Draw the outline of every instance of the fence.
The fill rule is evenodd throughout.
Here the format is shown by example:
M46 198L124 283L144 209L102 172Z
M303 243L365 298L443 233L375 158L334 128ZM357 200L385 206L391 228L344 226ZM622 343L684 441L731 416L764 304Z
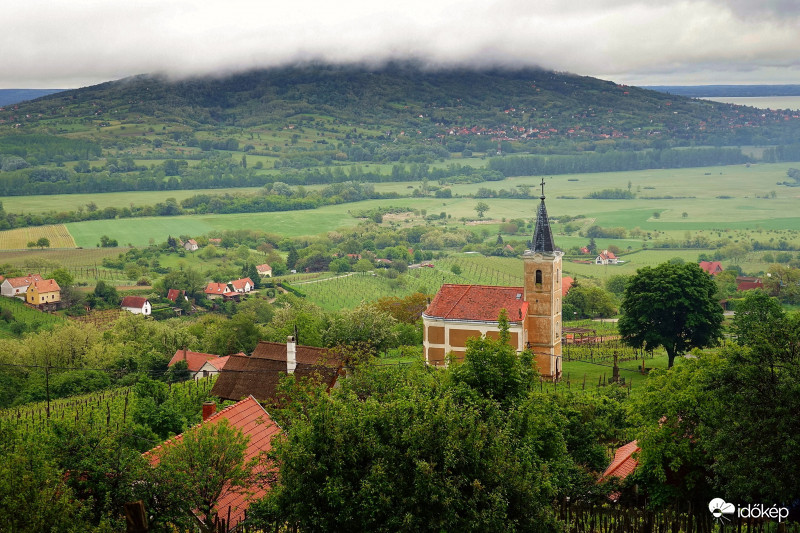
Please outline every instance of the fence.
M800 524L793 522L780 522L773 520L739 518L735 515L718 522L705 507L696 513L682 512L667 509L658 511L596 505L562 503L557 510L557 517L564 522L568 533L800 533Z

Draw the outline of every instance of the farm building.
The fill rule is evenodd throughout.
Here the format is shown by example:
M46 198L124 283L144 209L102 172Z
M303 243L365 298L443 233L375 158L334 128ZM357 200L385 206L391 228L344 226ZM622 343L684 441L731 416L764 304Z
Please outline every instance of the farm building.
M26 292L26 302L32 305L51 308L55 308L60 301L60 288L57 282L53 279L46 279L48 280L35 281L29 286Z
M193 239L189 239L186 243L183 244L184 249L191 252L195 251L199 249L198 243Z
M451 354L458 360L463 360L467 338L483 336L499 338L498 316L501 309L505 309L509 321L510 343L518 352L528 348L533 352L540 373L551 379L559 379L561 375L561 349L562 253L555 248L545 205L545 197L542 193L531 248L523 253L524 287L512 287L459 285L444 284L423 314L423 346L426 363L437 366L446 365L446 355Z
M343 363L340 358L326 349L299 345L291 335L286 344L260 341L251 356L241 355L231 355L218 377L211 391L212 395L228 400L237 400L251 395L260 401L276 400L277 396L277 389L280 379L287 374L293 374L299 378L307 378L326 385L328 389L333 387L342 371Z
M152 308L151 304L147 298L138 296L125 296L121 302L121 308L134 314L141 314L148 317L151 314Z
M185 294L186 290L172 289L168 289L167 299L173 302L177 303L179 299L189 300L188 299Z
M203 404L203 420L200 425L216 424L226 419L229 426L240 430L243 436L247 437L247 446L245 454L246 461L262 458L272 449L272 439L281 434L281 430L255 398L251 396L218 412L214 403ZM270 488L263 480L270 468L270 463L261 460L255 468L254 480L252 486L234 487L226 486L217 498L214 508L219 518L226 522L221 530L232 531L244 520L246 511L251 503L262 498ZM183 442L184 435L180 434L143 454L152 466L157 466L171 447L179 445Z
M16 297L24 300L28 288L32 283L41 281L44 279L38 274L28 274L27 276L8 278L4 279L0 287L0 295L8 297Z
M615 451L614 457L611 463L603 473L599 480L601 482L613 477L623 480L629 476L635 470L640 462L632 456L642 450L638 445L636 439L622 446ZM607 497L612 501L618 501L621 495L619 492L614 492Z
M218 374L224 367L229 357L190 351L184 349L176 351L168 365L170 367L180 361L185 361L192 378L196 380L205 377Z

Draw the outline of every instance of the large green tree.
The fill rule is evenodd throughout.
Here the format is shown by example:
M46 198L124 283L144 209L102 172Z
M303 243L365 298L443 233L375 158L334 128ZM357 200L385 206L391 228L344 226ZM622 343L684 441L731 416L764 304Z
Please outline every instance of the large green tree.
M668 356L668 366L672 367L675 357L687 349L713 345L721 335L721 325L723 317L723 310L715 298L717 288L711 277L695 264L677 264L665 263L655 267L645 267L638 270L636 275L631 278L625 290L618 327L623 338L630 346L652 348L663 346Z

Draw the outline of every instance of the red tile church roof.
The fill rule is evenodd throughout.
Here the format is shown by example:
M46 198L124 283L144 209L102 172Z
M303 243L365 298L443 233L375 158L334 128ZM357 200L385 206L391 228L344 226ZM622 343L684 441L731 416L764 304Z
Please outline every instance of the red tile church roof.
M527 314L528 304L524 299L524 292L522 287L515 287L444 284L424 313L425 316L453 320L462 320L496 322L501 309L506 308L510 322L518 322Z

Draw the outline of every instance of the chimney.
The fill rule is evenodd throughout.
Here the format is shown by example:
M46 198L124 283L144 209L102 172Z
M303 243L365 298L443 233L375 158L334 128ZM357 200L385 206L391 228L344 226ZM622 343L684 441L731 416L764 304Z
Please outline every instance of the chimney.
M216 412L216 403L212 401L207 401L203 403L202 410L202 420L205 421Z
M288 336L287 339L286 350L287 348L287 373L294 373L295 369L297 365L296 356L296 341L294 336Z
M187 361L187 350L185 346L183 348L183 360L186 361Z

